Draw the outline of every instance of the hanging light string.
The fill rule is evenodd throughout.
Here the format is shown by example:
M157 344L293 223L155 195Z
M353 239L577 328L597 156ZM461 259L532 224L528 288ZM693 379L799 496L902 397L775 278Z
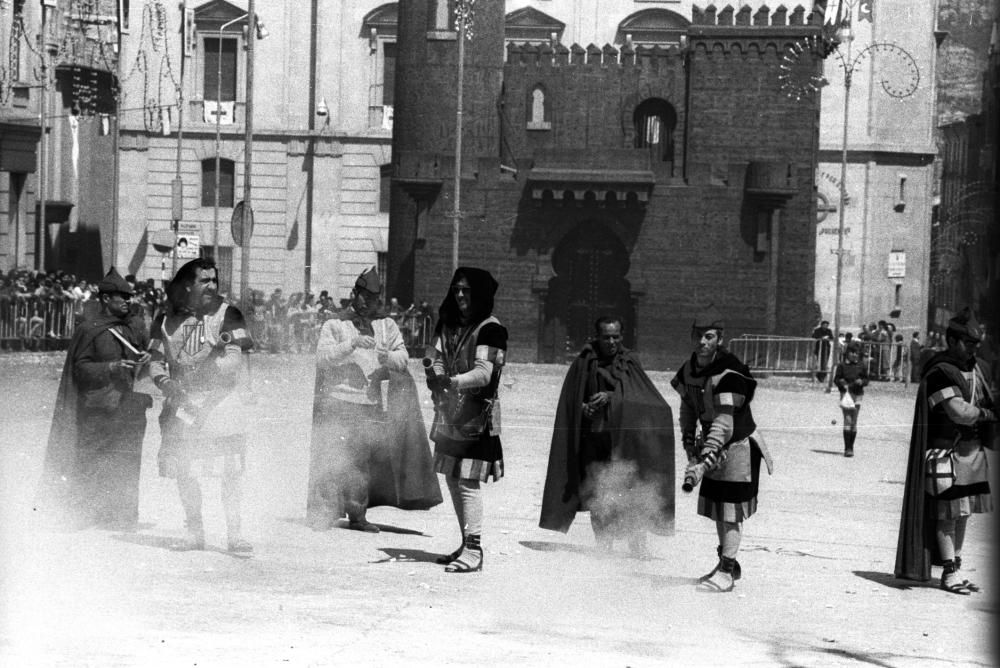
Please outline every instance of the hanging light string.
M166 8L161 0L148 0L143 6L141 27L135 59L121 82L121 102L125 103L127 95L127 83L140 76L142 82L141 101L142 107L128 109L132 111L142 109L144 129L148 132L162 132L165 128L164 123L169 109L178 107L181 97L181 89L179 81L173 70L168 36L168 22ZM172 88L173 99L169 99L170 91L163 90L169 81ZM151 78L155 78L155 82L151 82Z
M454 29L458 30L460 25L464 24L465 36L467 40L471 40L474 35L473 28L474 10L475 0L456 0L454 10L456 24Z

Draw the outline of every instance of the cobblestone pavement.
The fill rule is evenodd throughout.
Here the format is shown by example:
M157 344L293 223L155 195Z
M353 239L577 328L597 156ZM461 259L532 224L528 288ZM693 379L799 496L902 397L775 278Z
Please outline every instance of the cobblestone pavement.
M313 378L309 356L253 355L253 402L236 418L252 425L244 525L256 551L250 559L226 554L216 485L205 485L209 550L177 554L166 547L182 530L181 510L172 482L157 477L155 457L159 436L153 407L143 455L139 533L125 534L95 529L72 534L38 531L32 526L31 499L39 475L62 356L0 357L0 664L8 666L743 666L997 666L992 640L997 611L993 519L976 516L970 524L964 562L985 593L963 597L891 578L914 387L876 382L866 394L855 458L843 458L837 401L818 385L799 380L763 379L755 403L755 414L776 460L776 471L763 481L759 513L746 523L741 561L744 575L731 595L697 594L692 583L715 562L715 526L695 514L696 497L678 492L676 533L649 541L656 558L642 562L629 557L623 544L611 558L595 552L588 520L582 514L566 536L536 527L554 410L565 366L511 364L502 395L507 476L486 488L485 571L470 575L447 575L432 559L455 546L459 533L449 504L422 513L373 508L368 517L384 529L376 535L340 530L313 532L304 525ZM650 374L677 413L677 399L665 371ZM420 387L425 416L431 418L429 399Z

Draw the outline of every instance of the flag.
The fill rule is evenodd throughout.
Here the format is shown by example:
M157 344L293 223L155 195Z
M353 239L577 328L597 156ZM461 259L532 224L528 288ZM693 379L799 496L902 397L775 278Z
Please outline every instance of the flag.
M862 0L859 5L858 21L868 21L869 23L873 23L873 10L874 0Z

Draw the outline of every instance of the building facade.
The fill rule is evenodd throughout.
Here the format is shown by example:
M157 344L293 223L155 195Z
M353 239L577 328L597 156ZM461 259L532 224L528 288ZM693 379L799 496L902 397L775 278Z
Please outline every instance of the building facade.
M127 12L123 18L123 3L116 0L76 0L33 2L14 0L0 3L0 42L5 46L0 72L0 271L64 269L89 279L97 279L110 261L114 235L115 116L118 93L115 77L120 30L127 29Z
M574 353L591 334L593 321L603 313L618 313L625 322L626 340L653 366L677 365L689 350L690 325L695 312L712 302L726 315L730 333L784 333L805 331L812 324L815 251L815 165L818 142L819 95L805 85L819 77L824 7L693 7L685 17L676 3L554 2L516 3L476 3L464 64L462 149L459 163L460 225L458 263L486 267L498 278L497 313L511 332L514 360L553 361ZM405 301L416 295L441 299L452 271L455 176L457 37L445 1L423 0L400 5L389 254L390 289Z
M972 307L991 333L1000 332L1000 223L997 218L1000 183L1000 158L998 154L998 137L1000 97L1000 2L994 0L990 9L990 39L983 68L980 73L980 111L941 127L941 171L940 204L932 235L931 283L932 287L929 314L929 328L942 334L946 328L948 320L959 310L966 306ZM991 354L996 355L995 344L990 344Z
M121 221L117 262L142 278L164 276L188 258L206 254L216 258L224 291L242 292L241 252L231 225L234 209L243 198L246 114L252 113L252 207L254 220L246 282L252 289L318 293L327 289L334 297L345 297L362 269L384 261L389 216L379 186L390 156L396 3L279 0L255 3L256 31L248 35L247 2L216 1L176 3L148 0L133 9L133 28L124 41L122 55L123 104L121 139ZM247 106L248 42L254 40L252 111Z
M815 292L822 318L834 322L836 296L841 177L845 173L846 205L843 212L843 266L840 283L839 329L856 333L862 325L883 320L894 322L898 329L925 331L929 290L930 230L936 186L934 173L936 112L935 107L935 71L939 36L936 32L937 1L880 0L873 2L846 1L828 4L827 21L849 23L852 40L843 40L824 63L820 142L820 158L817 174L816 268ZM845 63L854 65L850 88L845 78Z

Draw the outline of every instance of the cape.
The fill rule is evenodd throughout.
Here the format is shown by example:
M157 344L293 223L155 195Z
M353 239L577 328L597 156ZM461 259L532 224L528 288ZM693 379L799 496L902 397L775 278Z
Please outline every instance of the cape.
M370 473L368 507L390 506L406 510L426 510L443 502L438 480L434 471L427 433L419 403L416 385L410 373L386 370L389 382L387 399L389 428L379 446L374 448ZM317 401L314 405L314 421L337 420L337 415ZM326 376L334 370L317 369L316 392L318 397L330 380ZM323 433L314 431L313 438L324 438Z
M54 407L53 418L45 454L42 474L36 494L35 509L54 521L59 513L72 509L74 488L77 475L76 464L78 439L80 390L74 378L73 369L76 358L90 345L98 335L116 325L126 324L123 320L106 314L96 313L93 317L78 324L69 343Z
M930 409L928 404L925 378L931 370L937 368L948 376L964 392L967 384L954 358L946 350L934 355L923 368L915 406L906 474L894 572L896 578L924 581L930 580L931 565L940 562L935 534L936 522L932 504L934 500L925 494L924 484L929 415Z
M662 534L672 534L674 515L674 422L671 409L630 351L622 350L611 365L612 376L617 382L608 410L614 457L636 462L641 481L652 484L658 492L659 504L648 513L647 529ZM588 344L570 367L563 384L557 407L543 496L539 527L566 533L581 507L580 488L580 446L584 396L588 378L595 373L598 361L596 351Z

